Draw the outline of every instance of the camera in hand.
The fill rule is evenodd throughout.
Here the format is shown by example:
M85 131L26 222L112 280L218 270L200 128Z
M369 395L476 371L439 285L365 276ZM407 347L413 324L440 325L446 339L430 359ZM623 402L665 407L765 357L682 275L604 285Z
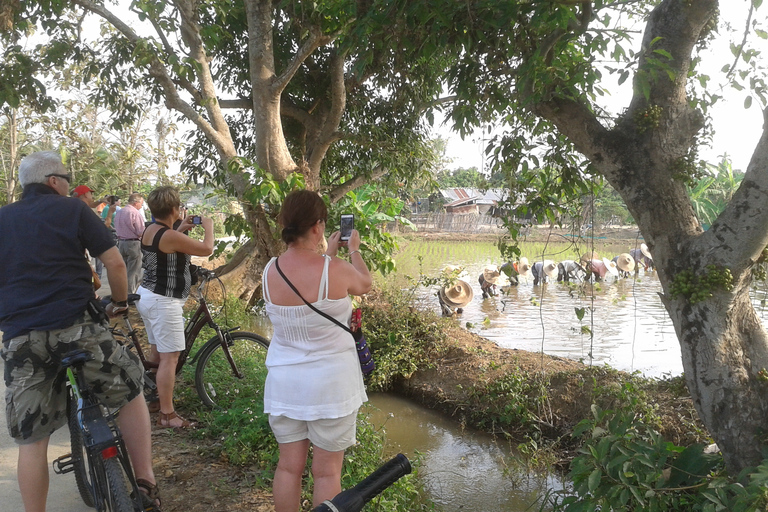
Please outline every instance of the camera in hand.
M354 214L342 214L340 220L340 241L347 241L351 238L352 231L354 228Z
M400 478L411 472L411 466L404 454L398 454L380 467L357 485L338 494L331 500L327 500L320 505L314 508L312 512L359 512L364 505Z
M195 225L200 225L202 224L202 220L201 216L193 216L192 219L192 223Z

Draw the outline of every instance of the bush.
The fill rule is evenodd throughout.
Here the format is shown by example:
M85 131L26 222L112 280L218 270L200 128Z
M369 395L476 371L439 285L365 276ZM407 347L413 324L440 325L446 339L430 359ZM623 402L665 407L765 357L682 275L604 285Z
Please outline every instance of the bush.
M718 454L704 454L704 446L699 444L683 448L666 441L629 410L605 411L592 405L594 419L581 421L574 431L574 436L585 439L578 456L573 459L569 475L573 483L572 492L552 493L545 502L556 512L611 511L664 511L741 512L765 510L768 503L768 459L757 468L744 472L734 480L725 473L722 457Z

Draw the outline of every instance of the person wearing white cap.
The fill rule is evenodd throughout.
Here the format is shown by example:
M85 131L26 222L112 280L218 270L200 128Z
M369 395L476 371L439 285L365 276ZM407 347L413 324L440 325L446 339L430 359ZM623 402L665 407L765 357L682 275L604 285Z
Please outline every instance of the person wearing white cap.
M532 271L534 282L534 286L538 285L540 281L543 284L556 280L558 276L558 266L551 260L545 260L543 261L538 261L533 264Z
M481 287L482 297L484 299L497 295L496 290L496 283L500 275L499 269L495 266L487 266L479 276L478 281Z

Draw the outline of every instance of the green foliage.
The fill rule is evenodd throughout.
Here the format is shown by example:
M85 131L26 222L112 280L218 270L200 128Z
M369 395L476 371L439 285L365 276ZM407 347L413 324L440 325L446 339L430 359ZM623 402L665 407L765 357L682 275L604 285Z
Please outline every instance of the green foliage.
M573 435L582 440L583 444L571 464L569 476L573 482L573 491L553 493L548 496L547 509L556 512L608 511L613 510L629 511L754 512L765 510L768 505L768 458L756 468L749 468L734 478L726 475L721 454L705 454L703 444L680 447L666 441L654 430L627 409L603 411L600 407L592 405L593 418L584 420L575 427Z
M397 248L397 239L387 231L388 224L395 223L411 226L410 221L402 215L404 202L398 198L390 196L385 190L373 185L367 185L347 194L336 203L329 205L329 217L327 223L328 235L339 229L340 215L351 213L355 215L355 229L359 232L361 239L361 253L372 270L378 271L385 275L395 270L395 262L393 255Z
M696 273L689 269L684 270L675 275L670 290L673 299L682 296L692 304L695 304L711 298L716 291L733 291L733 278L730 269L719 267L713 264L709 264L705 269L703 273Z
M440 188L473 188L482 190L491 188L487 178L484 174L480 173L475 167L468 169L461 168L450 171L443 171L437 174L435 178Z
M725 156L718 165L707 164L707 171L709 175L701 178L691 185L688 190L696 215L702 224L711 225L729 202L738 188L745 174L734 171L729 160Z
M403 292L394 288L381 291L379 296L370 296L363 304L363 330L374 357L376 368L369 378L369 388L376 390L387 390L397 378L410 377L416 370L432 367L435 355L445 350L446 333L444 328L447 324L445 319L438 317L434 312L422 311L413 307L408 296Z
M557 495L553 501L553 510L558 511L573 512L603 510L651 511L700 510L705 501L699 493L707 484L706 478L714 468L722 467L721 456L703 454L703 445L681 448L663 440L660 435L627 411L604 411L592 405L593 419L585 419L576 426L573 436L583 438L584 444L572 462L569 475L573 482L573 496Z

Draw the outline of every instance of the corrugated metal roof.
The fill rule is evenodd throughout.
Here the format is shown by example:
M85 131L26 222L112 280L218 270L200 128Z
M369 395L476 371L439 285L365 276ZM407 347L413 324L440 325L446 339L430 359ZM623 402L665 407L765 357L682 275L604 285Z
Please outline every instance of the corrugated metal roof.
M490 189L485 191L481 191L477 189L469 188L453 188L449 189L441 189L441 195L450 202L445 206L455 206L455 203L460 204L471 199L476 199L476 204L490 204L494 205L503 200L509 196L509 191L502 189Z

